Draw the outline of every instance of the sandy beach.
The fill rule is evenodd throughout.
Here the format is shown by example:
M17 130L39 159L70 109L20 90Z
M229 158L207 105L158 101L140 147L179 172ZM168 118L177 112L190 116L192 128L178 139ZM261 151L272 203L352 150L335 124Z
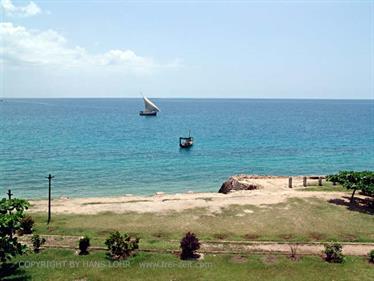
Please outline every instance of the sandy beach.
M155 213L161 213L171 211L183 211L187 209L198 208L206 208L208 213L219 213L222 209L231 205L246 205L265 206L284 202L288 199L293 198L318 198L326 201L335 198L340 198L347 193L341 192L306 191L303 190L311 187L302 187L302 177L293 177L293 188L288 188L288 177L284 177L264 176L266 177L251 178L250 181L261 186L258 190L235 191L228 194L223 194L210 192L204 193L195 193L191 192L180 194L166 194L161 191L152 196L142 196L128 195L112 197L70 198L63 198L53 199L52 205L54 213L79 214L96 214L102 212L109 212L120 213L131 212L144 213L148 212ZM30 212L47 212L47 200L31 200Z

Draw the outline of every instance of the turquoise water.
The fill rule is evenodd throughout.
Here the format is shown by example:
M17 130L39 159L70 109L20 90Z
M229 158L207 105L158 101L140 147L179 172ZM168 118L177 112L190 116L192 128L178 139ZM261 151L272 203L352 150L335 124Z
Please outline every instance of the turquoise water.
M53 196L67 196L71 197L130 194L151 194L157 191L170 193L192 191L217 191L222 181L231 175L240 173L286 175L317 174L331 173L343 169L374 169L374 101L330 100L240 100L153 99L162 110L157 117L140 117L137 112L144 107L141 99L10 99L0 103L0 187L3 194L10 187L18 197L47 197L47 181L45 177L50 173L54 175ZM179 150L178 137L188 134L190 128L196 144L189 150Z

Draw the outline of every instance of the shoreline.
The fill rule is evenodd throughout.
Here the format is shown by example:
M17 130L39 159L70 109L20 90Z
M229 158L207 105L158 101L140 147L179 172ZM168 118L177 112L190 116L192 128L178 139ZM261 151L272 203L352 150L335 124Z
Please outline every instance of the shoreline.
M279 177L275 176L257 177L253 176L250 181L255 183L261 185L261 189L253 190L244 190L236 191L225 194L214 192L194 192L167 194L161 191L149 196L128 194L121 196L113 196L78 198L70 198L64 197L52 199L52 209L54 213L67 214L96 214L104 212L123 213L131 212L142 213L163 213L171 211L180 212L190 209L199 208L206 208L208 214L220 213L225 208L231 205L252 205L260 207L264 207L275 204L283 203L292 198L318 198L324 200L329 200L342 197L347 194L346 192L334 191L329 192L321 191L313 191L305 192L308 187L302 187L302 177L293 177L293 188L288 188L288 177ZM44 199L32 199L31 202L30 212L47 212L48 200Z
M289 177L293 178L294 187L297 188L301 188L302 186L301 182L302 182L303 175L293 175L288 176L280 175L266 175L244 174L236 174L227 178L215 186L215 190L209 190L212 188L199 188L195 190L190 190L186 188L182 191L172 191L168 192L159 188L157 191L155 191L144 193L114 193L107 195L97 195L91 194L87 195L67 196L64 194L60 194L55 196L54 197L52 193L52 200L63 199L79 199L102 198L125 197L151 197L157 195L177 195L186 194L207 193L211 193L213 194L218 192L223 182L232 177L240 176L244 176L251 180L258 182L268 179L283 180L282 187L287 188L286 184ZM31 197L25 197L23 198L29 201L35 201L48 200L48 196ZM321 175L313 174L305 177L322 177L325 183L325 175ZM317 183L317 179L311 180L315 183ZM53 187L52 192L53 194Z

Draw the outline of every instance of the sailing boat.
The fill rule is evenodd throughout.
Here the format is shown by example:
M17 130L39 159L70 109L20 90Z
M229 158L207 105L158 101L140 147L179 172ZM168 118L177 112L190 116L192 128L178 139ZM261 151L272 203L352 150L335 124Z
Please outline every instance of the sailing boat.
M189 130L189 136L187 137L180 137L179 140L179 144L180 148L190 148L193 144L193 136L192 138Z
M146 97L143 97L145 106L145 110L144 111L140 111L139 114L141 116L156 116L157 114L160 110L155 104Z

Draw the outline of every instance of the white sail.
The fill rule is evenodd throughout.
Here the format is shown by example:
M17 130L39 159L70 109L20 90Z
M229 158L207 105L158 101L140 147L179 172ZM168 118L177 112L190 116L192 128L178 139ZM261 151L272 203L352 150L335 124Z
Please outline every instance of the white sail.
M146 97L143 97L145 106L145 111L147 112L151 112L155 111L157 112L161 110L151 101Z

